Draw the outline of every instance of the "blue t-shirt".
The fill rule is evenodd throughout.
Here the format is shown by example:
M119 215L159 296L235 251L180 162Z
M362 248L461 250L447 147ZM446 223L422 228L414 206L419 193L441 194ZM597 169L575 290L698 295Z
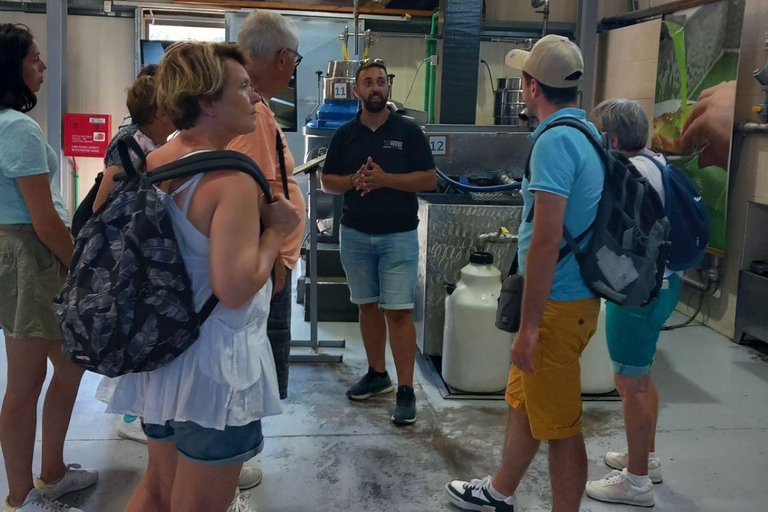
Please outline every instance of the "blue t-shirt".
M518 247L520 271L524 273L527 255L530 246L535 218L532 223L526 222L534 202L534 192L542 191L568 198L565 214L565 226L574 238L588 229L595 219L604 184L604 166L599 154L581 132L569 127L556 127L541 135L547 125L564 117L575 118L585 123L596 136L600 137L599 131L587 121L584 109L564 108L547 117L530 137L534 144L530 165L531 180L524 179L522 187L524 204ZM586 299L594 296L581 277L579 266L573 254L568 254L556 267L550 295L552 301L570 301ZM590 235L582 242L582 247L587 245Z
M0 113L0 224L31 224L32 221L26 204L16 182L17 178L47 173L54 207L65 224L71 226L70 216L60 193L60 170L56 153L45 141L41 128L34 120L25 114L11 109L2 109Z

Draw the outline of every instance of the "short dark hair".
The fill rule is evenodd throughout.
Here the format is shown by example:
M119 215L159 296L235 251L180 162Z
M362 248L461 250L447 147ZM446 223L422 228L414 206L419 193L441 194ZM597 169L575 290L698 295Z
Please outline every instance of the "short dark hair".
M576 102L578 98L578 87L557 88L546 85L537 80L537 82L541 88L545 99L554 105L566 105ZM523 70L522 74L527 84L534 78Z
M361 73L365 70L373 68L378 68L384 70L386 76L388 72L385 64L383 60L379 59L372 59L374 60L369 60L365 62L357 69L355 78L355 82L357 82Z
M37 103L37 97L29 88L23 80L23 62L34 40L33 35L26 25L9 23L0 25L0 105L22 112L27 112L33 109Z

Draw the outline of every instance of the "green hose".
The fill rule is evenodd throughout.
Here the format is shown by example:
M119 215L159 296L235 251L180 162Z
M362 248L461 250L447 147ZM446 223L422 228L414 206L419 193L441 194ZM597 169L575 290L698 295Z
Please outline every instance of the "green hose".
M436 68L429 61L427 71L427 81L425 89L425 109L428 114L428 123L433 124L435 119L434 112L435 93L436 81ZM437 52L437 41L434 39L437 34L437 25L439 17L439 12L435 12L432 16L430 34L430 38L427 42L427 57L431 59Z

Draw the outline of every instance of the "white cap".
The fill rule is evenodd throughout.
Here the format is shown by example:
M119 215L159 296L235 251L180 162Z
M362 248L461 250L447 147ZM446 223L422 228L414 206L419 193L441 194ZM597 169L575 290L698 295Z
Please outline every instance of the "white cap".
M578 46L565 37L551 34L540 39L533 47L531 51L516 49L511 50L507 55L505 61L508 66L523 71L543 84L554 88L567 88L577 86L581 83L584 71L584 64L581 52Z

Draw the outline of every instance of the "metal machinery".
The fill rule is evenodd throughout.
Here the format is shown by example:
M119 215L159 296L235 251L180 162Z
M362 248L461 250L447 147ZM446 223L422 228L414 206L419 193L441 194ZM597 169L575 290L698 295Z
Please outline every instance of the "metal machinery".
M415 315L418 345L423 355L439 357L442 353L446 284L457 282L461 268L467 264L471 252L482 243L482 235L497 233L502 226L515 235L520 225L522 212L522 198L518 192L490 193L460 193L456 189L442 185L437 194L420 194L419 227L420 254ZM434 153L437 168L455 180L471 185L496 186L522 179L527 157L531 147L528 129L510 126L428 125L425 130ZM503 274L507 272L516 249L516 244L486 244L484 249L494 254L494 260Z
M498 86L494 93L494 125L500 125L521 126L525 125L525 115L521 120L521 114L525 108L525 104L522 95L522 80L519 76L512 78L501 78L497 79Z

